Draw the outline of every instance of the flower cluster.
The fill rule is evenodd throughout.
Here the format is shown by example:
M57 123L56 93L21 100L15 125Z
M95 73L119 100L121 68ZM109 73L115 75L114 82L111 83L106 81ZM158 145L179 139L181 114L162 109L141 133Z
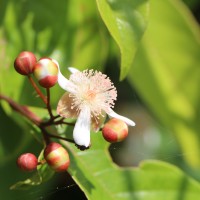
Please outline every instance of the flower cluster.
M91 69L89 70L80 71L72 67L68 68L71 73L68 79L61 73L59 65L56 60L49 58L42 58L37 60L35 55L31 52L25 51L26 52L21 52L15 60L14 67L19 74L27 76L34 88L45 104L49 114L50 119L47 121L43 121L24 106L18 106L10 100L9 101L16 109L30 120L41 129L45 143L44 156L44 162L48 164L54 171L63 171L67 169L70 162L68 152L58 143L51 141L51 137L66 140L74 143L81 149L87 149L91 146L90 135L91 131L97 132L101 129L103 137L107 142L118 142L124 140L128 134L128 126L135 126L135 124L132 120L120 115L113 111L114 105L117 98L117 91L114 85L108 76L100 72ZM31 171L36 169L38 165L43 164L43 161L39 161L33 153L25 153L18 158L17 163L20 168L25 171ZM58 124L66 124L74 126L73 133L73 140L67 138L63 138L58 135L51 135L46 128L51 125L56 125ZM54 86L57 82L61 88L65 90L65 92L58 102L57 109L57 116L53 115L50 103L50 88ZM46 88L46 97L38 87L31 75L33 74L41 87ZM64 121L66 118L74 119L76 120L75 124L70 124ZM105 123L107 115L112 119Z

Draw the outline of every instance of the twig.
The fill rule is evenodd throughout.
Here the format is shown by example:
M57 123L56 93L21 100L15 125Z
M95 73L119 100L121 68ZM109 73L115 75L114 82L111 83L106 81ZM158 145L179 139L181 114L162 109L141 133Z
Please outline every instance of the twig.
M49 88L46 89L47 95L47 102L46 106L47 104L47 109L49 113L51 121L52 120L54 120L55 119L52 113L52 111L50 103L50 92Z
M49 121L45 122L36 115L31 111L29 110L27 106L21 105L17 103L10 98L4 95L0 94L0 100L4 100L5 101L9 104L11 108L22 115L28 119L34 124L39 127L43 135L44 140L46 144L46 145L50 143L51 142L50 139L52 137L60 139L67 141L71 143L75 143L74 140L61 137L62 136L53 135L47 132L47 131L45 128L45 127L53 125L63 124L72 125L74 126L74 123L63 122L64 118L59 119L61 120L55 121L59 116L53 116L52 114L50 105L46 108L49 109L49 113L51 117L51 118ZM51 101L49 97L47 102ZM48 93L47 97L49 95Z
M43 122L42 123L43 126L45 127L53 125L60 125L65 124L71 126L75 126L75 123L71 122L66 122L62 121L66 118L61 118L60 120L56 121L55 120L55 119L59 118L56 116L56 118L54 117L52 122L51 118L49 121Z
M44 140L47 146L51 141L49 135L48 137L49 134L46 130L41 124L39 127L43 135Z
M36 84L31 76L28 76L28 78L32 86L33 86L37 93L45 104L47 105L47 99L43 94Z
M41 124L42 120L32 112L29 110L27 106L24 106L17 103L11 99L4 95L0 94L0 99L4 100L10 105L12 109L19 113L27 118L36 125L39 126Z
M53 134L48 133L47 132L48 136L59 139L67 141L71 143L75 143L74 140L62 137L57 135L53 135Z

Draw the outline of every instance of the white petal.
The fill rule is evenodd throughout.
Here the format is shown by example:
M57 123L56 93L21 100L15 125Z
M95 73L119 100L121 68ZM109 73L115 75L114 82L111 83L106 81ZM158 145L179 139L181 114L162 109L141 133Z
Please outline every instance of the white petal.
M60 71L59 64L57 62L56 60L56 62L58 66L58 83L62 89L63 89L69 92L73 93L75 92L74 88L75 90L75 87L73 83L63 76L61 72Z
M134 122L131 120L125 117L120 115L115 112L110 108L109 110L106 110L107 114L111 117L119 119L123 121L128 125L131 126L135 126L135 122Z
M78 72L79 72L79 70L73 67L68 67L68 69L72 74Z
M86 107L81 110L81 111L76 122L73 132L73 136L75 143L81 146L83 146L88 147L90 144L90 125L91 121L90 116L90 109L87 107Z

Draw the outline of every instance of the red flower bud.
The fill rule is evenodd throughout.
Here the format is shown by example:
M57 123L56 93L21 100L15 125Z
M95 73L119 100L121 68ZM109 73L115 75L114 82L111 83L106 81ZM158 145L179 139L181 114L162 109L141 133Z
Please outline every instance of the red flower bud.
M32 73L33 71L33 67L37 61L36 57L35 56L32 52L26 51L24 51L20 53L17 57L14 62L14 67L16 71L22 75L28 75Z
M48 145L47 146L44 151L44 157L46 161L52 169L58 172L66 171L68 169L70 162L69 156L68 153L65 148L64 148L58 143L53 142Z
M125 139L128 135L128 127L126 123L125 122L118 119L113 118L107 122L104 126L102 130L102 133L105 140L112 143L117 142L119 142Z
M34 154L30 153L26 153L22 154L19 158L18 156L17 163L18 166L21 170L26 171L32 171L36 169L37 167L38 162L37 158Z
M57 83L58 77L58 68L57 63L53 60L49 58L41 58L35 65L33 71L34 75L39 82L40 85L45 88L49 88L53 86Z

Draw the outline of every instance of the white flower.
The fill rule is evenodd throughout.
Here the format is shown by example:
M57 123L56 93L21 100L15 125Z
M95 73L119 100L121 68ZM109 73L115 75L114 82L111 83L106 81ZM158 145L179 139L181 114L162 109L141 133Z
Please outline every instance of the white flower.
M58 104L57 109L57 113L61 116L68 118L77 118L77 120L73 132L73 137L76 144L80 146L89 147L90 143L90 130L91 128L96 131L100 128L104 121L106 116L105 112L111 117L119 119L131 126L135 126L135 123L131 120L116 113L111 109L114 107L114 102L117 96L117 91L113 84L108 77L100 72L92 70L85 70L82 72L74 68L69 68L70 72L72 73L69 79L67 79L63 76L59 69L58 78L58 82L61 88L67 91L61 98Z

